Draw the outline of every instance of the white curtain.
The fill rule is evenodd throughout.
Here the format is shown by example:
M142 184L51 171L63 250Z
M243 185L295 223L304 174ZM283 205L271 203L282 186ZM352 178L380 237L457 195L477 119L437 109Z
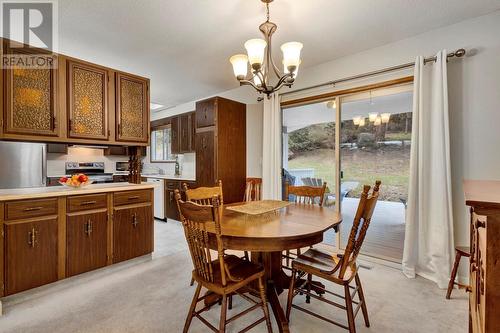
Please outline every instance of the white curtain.
M263 121L263 155L262 166L263 170L262 175L262 199L281 199L281 131L282 127L281 120L280 96L276 93L271 95L269 99L265 96L264 100Z
M409 191L406 219L406 228L403 259L403 271L405 275L412 278L418 275L436 282L440 288L446 288L453 260L454 248L451 186L448 102L447 77L447 52L443 50L437 54L436 63L424 65L424 58L420 56L416 58L414 73L413 115L412 122L412 144L411 149Z

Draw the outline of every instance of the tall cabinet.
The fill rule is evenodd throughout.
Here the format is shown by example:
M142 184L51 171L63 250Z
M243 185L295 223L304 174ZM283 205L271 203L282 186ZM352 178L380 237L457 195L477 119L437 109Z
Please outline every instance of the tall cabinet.
M196 178L197 186L214 186L218 180L222 180L225 203L239 202L243 200L246 180L246 105L238 102L219 97L216 97L197 102L195 114L196 126L195 146L196 152Z
M500 332L500 255L500 181L469 181L465 180L464 185L466 204L471 207L470 232L471 238L470 275L470 288L469 301L470 319L469 331L476 333L487 333Z

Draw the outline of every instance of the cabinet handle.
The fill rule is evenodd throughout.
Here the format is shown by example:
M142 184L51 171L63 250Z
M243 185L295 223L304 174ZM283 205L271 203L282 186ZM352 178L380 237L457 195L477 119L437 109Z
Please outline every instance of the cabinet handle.
M90 236L91 232L92 234L93 228L93 222L89 219L87 223L84 226L84 232L88 235Z
M93 201L89 201L81 202L80 206L81 205L90 205L98 203L94 200Z
M484 228L486 227L486 223L483 221L477 220L476 222L476 226L477 230L479 228Z
M39 206L37 207L32 207L26 208L23 210L27 212L30 211L37 211L43 209L43 207Z
M170 193L170 202L172 203L173 202L174 192L170 192L169 195Z
M28 232L28 245L33 248L34 248L37 241L37 237L36 237L38 233L35 229L34 226L30 232Z
M129 195L128 200L133 200L138 199L141 197L137 196L130 196Z
M137 225L139 224L138 218L137 220L137 215L135 214L133 214L132 224L134 228L138 226Z
M122 126L120 122L118 125L118 131L119 135L122 135Z
M55 130L57 126L57 121L55 116L52 116L51 120L52 130Z

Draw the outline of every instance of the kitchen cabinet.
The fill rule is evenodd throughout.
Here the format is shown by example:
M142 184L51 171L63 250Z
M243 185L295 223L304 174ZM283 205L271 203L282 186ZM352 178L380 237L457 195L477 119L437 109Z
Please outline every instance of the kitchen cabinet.
M0 122L0 140L36 141L50 143L140 146L146 147L149 142L149 79L122 72L61 54L51 56L57 64L57 68L5 68L0 77L0 97L3 107ZM11 41L0 38L3 45L2 54L13 54L26 55L43 53L43 50L31 51L26 48L9 48Z
M153 187L147 185L122 185L112 188L106 187L104 194L101 189L95 193L83 194L79 191L49 191L58 197L38 198L39 194L32 194L28 191L18 199L3 200L0 194L0 230L4 233L0 240L0 297L13 294L108 265L153 252ZM32 198L26 200L27 195Z
M98 212L89 212L87 211L80 213L68 215L67 219L66 234L67 245L66 246L66 274L68 277L106 266L107 260L107 231L108 211L105 209Z
M4 69L4 115L3 130L5 134L12 134L14 138L20 136L21 138L26 135L35 136L58 137L58 97L57 87L58 69L28 69L20 68L8 68ZM28 55L34 52L18 49L13 49L9 48L8 43L3 39L5 53L23 55Z
M149 139L149 81L145 79L131 75L122 73L116 73L116 121L117 141L138 142L143 142L147 143Z
M113 262L115 263L119 262L150 253L153 251L153 226L152 205L149 203L135 205L131 207L129 206L115 207L114 213L113 240L113 247L114 251Z
M172 154L180 154L194 152L195 150L195 112L184 114L170 118L171 132L171 150Z
M104 68L77 61L71 60L67 62L67 71L68 75L67 88L68 136L74 138L84 138L100 140L107 140L109 135L108 128L108 70Z
M180 121L179 117L173 117L170 119L170 123L171 143L170 141L171 147L171 153L174 154L179 154L181 153L180 146L180 131L181 133L180 126Z
M177 204L175 198L175 190L181 190L181 184L179 181L165 180L165 214L166 218L175 220L179 221L180 217L179 216Z
M58 220L57 216L52 216L48 217L40 217L35 220L31 219L10 221L4 223L5 251L5 295L9 295L32 288L56 281L58 277Z
M214 186L218 180L222 180L224 191L224 201L228 203L238 202L242 200L244 196L246 177L246 105L241 103L219 97L215 97L207 100L196 102L196 181L198 186Z

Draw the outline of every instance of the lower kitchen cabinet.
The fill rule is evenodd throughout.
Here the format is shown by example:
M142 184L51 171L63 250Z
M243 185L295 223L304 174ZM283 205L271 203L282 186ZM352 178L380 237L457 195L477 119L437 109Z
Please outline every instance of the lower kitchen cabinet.
M48 217L46 218L39 218L35 221L31 220L20 220L4 223L5 239L5 295L10 295L25 290L53 282L58 279L58 217Z
M178 209L175 197L175 190L180 188L180 184L178 181L174 181L167 180L165 183L165 217L169 219L179 220L179 216Z
M153 220L151 203L147 204L132 205L114 207L113 244L113 263L119 262L150 253L153 251Z
M91 213L83 213L75 215L68 215L66 227L66 239L67 243L66 252L66 276L72 276L102 267L107 264L107 210L99 212Z

